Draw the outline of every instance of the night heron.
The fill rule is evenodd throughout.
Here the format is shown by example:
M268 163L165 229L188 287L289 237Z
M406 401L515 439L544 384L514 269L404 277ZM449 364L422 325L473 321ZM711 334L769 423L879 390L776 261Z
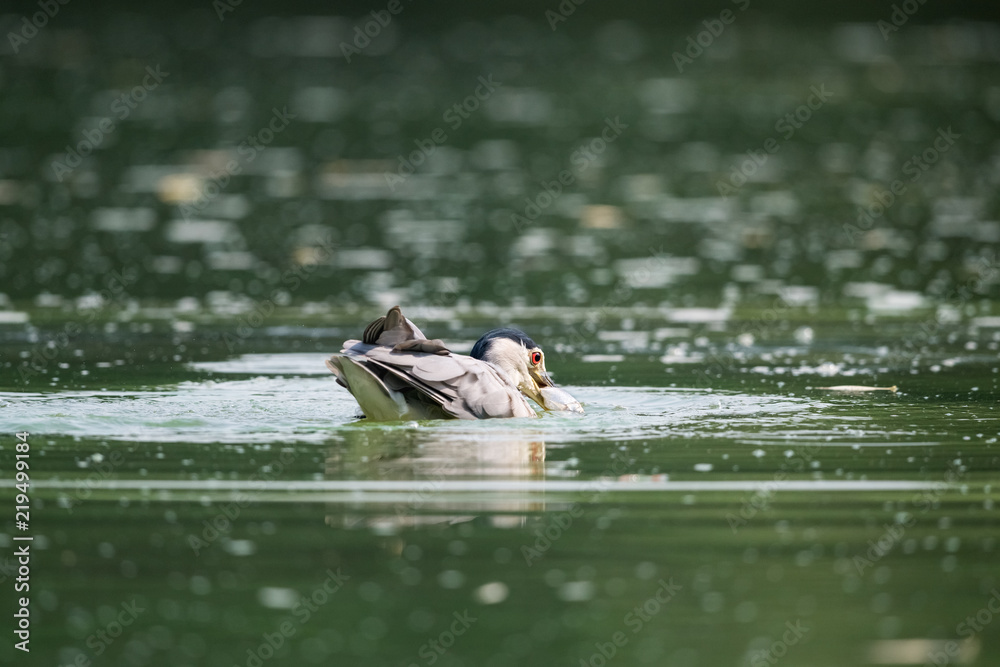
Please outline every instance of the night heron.
M470 356L454 354L438 339L429 340L396 306L368 325L361 340L348 340L339 354L335 354L325 362L340 384L352 393L367 418L380 421L438 419L444 418L477 419L538 416L525 397L529 397L545 409L582 412L581 404L566 392L554 386L546 372L542 349L522 331L508 328L495 329L483 335L473 347Z

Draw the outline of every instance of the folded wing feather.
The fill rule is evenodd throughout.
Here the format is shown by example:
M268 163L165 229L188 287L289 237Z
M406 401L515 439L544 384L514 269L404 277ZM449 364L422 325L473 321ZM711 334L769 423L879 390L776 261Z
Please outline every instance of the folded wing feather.
M418 419L448 417L471 419L537 416L525 398L500 371L484 361L451 353L440 340L429 340L395 307L385 317L372 323L365 331L364 341L348 340L339 355L333 355L327 364L339 382L355 396L366 415L373 419ZM371 376L370 381L358 376L359 371Z

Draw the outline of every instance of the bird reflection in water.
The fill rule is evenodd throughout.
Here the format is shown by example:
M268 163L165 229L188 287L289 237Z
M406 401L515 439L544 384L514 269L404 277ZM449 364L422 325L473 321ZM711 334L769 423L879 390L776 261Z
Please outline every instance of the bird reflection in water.
M493 526L514 528L524 525L527 515L544 511L545 504L540 494L526 490L490 490L489 481L543 480L545 476L545 444L538 429L455 428L418 426L412 425L375 428L370 424L360 424L357 429L348 430L346 440L332 446L326 459L325 472L328 479L357 479L404 482L402 488L377 492L353 492L330 504L326 520L332 526L365 527L391 535L403 528L461 523L484 515ZM465 482L461 490L448 490L449 483ZM461 422L446 422L446 426L460 426ZM477 489L476 482L482 483L483 488Z

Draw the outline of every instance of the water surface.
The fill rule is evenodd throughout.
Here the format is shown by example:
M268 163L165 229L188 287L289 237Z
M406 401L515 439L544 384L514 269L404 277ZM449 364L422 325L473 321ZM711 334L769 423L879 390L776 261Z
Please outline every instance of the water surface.
M0 394L4 428L32 433L36 653L68 664L78 655L98 658L90 635L110 623L124 601L145 609L103 657L117 664L255 664L251 655L289 619L293 631L271 660L291 664L429 664L459 615L469 626L439 658L443 664L579 664L613 645L621 664L758 664L766 651L787 652L787 664L886 664L883 656L943 650L965 617L986 605L996 583L993 491L997 429L995 364L974 357L957 360L961 373L925 370L952 357L947 346L921 357L916 376L897 366L878 371L878 345L828 342L733 348L721 378L706 358L724 359L726 335L704 341L697 362L683 362L697 351L639 349L627 342L551 355L550 366L588 410L585 415L542 414L541 419L380 424L358 420L356 403L325 371L323 351L229 353L221 339L193 333L181 360L155 358L156 343L130 346L132 356L150 360L121 370L110 357L83 345L88 375L76 363L45 386ZM276 348L336 349L335 337L286 333L271 341ZM990 636L985 630L960 645L966 665L988 656ZM891 383L898 392L839 393L818 386ZM341 583L326 603L296 607L301 596L334 589L333 574ZM789 626L798 630L796 644L780 645ZM819 358L855 359L835 367Z

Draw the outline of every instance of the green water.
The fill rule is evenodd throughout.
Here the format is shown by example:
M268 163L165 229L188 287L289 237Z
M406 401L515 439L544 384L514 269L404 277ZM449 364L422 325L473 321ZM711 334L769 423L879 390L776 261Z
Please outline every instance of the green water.
M46 386L1 394L7 462L19 430L30 431L32 474L32 664L69 664L80 655L96 664L257 664L248 650L270 656L266 637L279 646L273 664L581 664L601 664L601 648L621 664L764 664L781 652L783 664L884 664L877 656L916 650L920 663L966 635L958 625L987 605L997 584L994 495L998 426L996 358L966 352L968 342L995 347L992 335L956 327L947 342L923 353L914 365L885 362L875 327L848 337L820 328L809 345L786 339L725 352L726 332L709 332L699 346L663 362L663 349L622 352L610 362L585 346L549 361L561 383L584 403L588 414L510 421L367 424L353 419L357 407L321 365L325 352L337 347L336 325L305 336L275 331L250 354L231 354L212 329L178 336L159 325L126 345L80 342L81 355ZM989 664L995 635L988 624L958 649L964 664ZM98 630L114 630L124 602L145 610L106 649ZM899 385L898 393L838 394L815 387L843 384ZM162 356L166 338L185 348L180 360ZM474 325L449 337L459 348L474 336ZM853 359L834 372L828 359ZM689 363L696 353L719 361ZM136 361L115 367L119 354Z
M321 16L317 7L190 2L151 8L65 4L25 44L0 39L0 573L0 663L14 665L679 666L1000 664L996 506L1000 328L1000 151L1000 29L986 10L926 2L894 31L879 30L895 9L850 3L820 8L743 0L711 7L579 5L562 23L541 7L408 3L359 55L341 49L385 4ZM483 422L365 423L322 361L395 303L429 335L464 353L489 328L518 325L542 345L555 380L583 403L587 414ZM16 650L17 552L30 538L30 654ZM30 521L17 526L18 460L30 462ZM0 35L21 34L24 8L0 15ZM28 433L29 458L17 459L17 433ZM827 389L840 384L883 388L858 394Z

